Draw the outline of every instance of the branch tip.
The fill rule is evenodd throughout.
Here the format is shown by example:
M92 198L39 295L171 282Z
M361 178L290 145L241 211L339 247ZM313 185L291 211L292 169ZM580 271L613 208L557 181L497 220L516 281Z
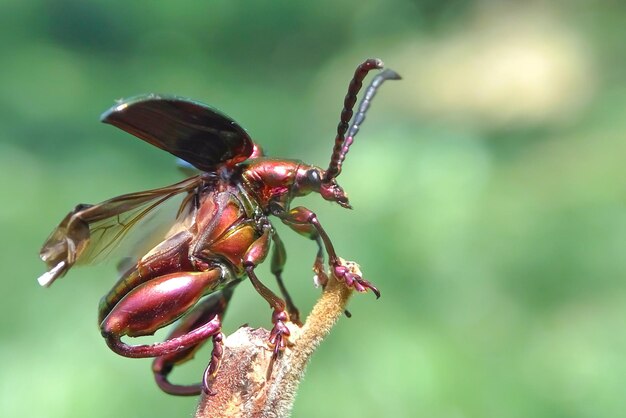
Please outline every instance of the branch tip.
M225 418L229 417L282 418L289 417L298 387L312 354L342 315L352 292L344 283L331 278L302 327L288 323L291 333L290 339L292 343L272 365L272 351L267 345L269 331L262 328L255 329L245 326L226 338L224 356L217 377L210 386L215 396L202 395L195 414L195 418ZM270 365L273 369L268 373Z

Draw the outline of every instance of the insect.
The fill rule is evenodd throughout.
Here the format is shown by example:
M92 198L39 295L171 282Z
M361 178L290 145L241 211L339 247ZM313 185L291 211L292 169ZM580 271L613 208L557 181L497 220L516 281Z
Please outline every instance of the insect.
M369 86L353 118L353 109L364 79L369 71L383 68L382 60L368 59L357 67L345 98L329 166L326 170L295 160L269 158L241 127L229 117L201 103L172 96L144 95L122 101L103 114L101 119L191 164L199 172L185 180L166 187L119 196L95 205L79 204L63 219L44 244L40 256L49 269L37 279L42 286L49 286L76 264L88 264L105 255L125 238L131 229L153 213L157 207L177 196L183 196L172 226L146 255L125 266L120 279L100 302L98 320L103 337L114 352L127 357L154 357L153 372L158 386L165 392L176 395L195 395L208 390L210 380L216 377L223 351L221 323L235 286L247 277L273 310L269 343L275 359L285 348L290 334L285 322L300 323L299 314L283 283L282 273L287 253L270 220L270 215L277 218L296 232L315 241L318 249L313 265L314 273L323 284L328 278L324 262L324 251L328 257L329 274L361 293L370 290L380 297L378 289L351 269L349 263L338 257L331 241L314 212L302 206L290 208L293 199L314 192L345 208L351 208L347 196L336 180L348 151L377 90L385 80L401 78L389 69L378 73ZM171 383L168 377L174 367L189 360L207 339L213 339L213 352L200 384L182 385ZM279 297L259 280L254 269L266 259L272 242L271 269L283 297ZM147 345L129 345L121 338L149 335L179 320L172 333L163 341Z

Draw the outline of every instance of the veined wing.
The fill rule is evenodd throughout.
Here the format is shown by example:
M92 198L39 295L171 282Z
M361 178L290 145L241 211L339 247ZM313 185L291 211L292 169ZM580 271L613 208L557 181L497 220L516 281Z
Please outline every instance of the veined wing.
M200 176L195 176L173 185L161 188L119 196L95 205L79 204L66 216L52 233L44 244L40 252L40 257L47 265L48 271L38 278L41 286L49 286L53 281L62 276L76 263L82 264L94 262L105 257L119 245L133 228L143 219L154 212L156 208L173 197L181 193L192 193L202 181ZM178 215L188 207L189 198L185 197L179 209Z

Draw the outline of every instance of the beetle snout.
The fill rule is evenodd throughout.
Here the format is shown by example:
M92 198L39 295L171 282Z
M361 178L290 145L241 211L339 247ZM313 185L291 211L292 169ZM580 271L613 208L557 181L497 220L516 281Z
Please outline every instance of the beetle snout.
M341 186L339 186L334 180L329 183L322 183L320 189L320 193L324 199L338 203L342 207L350 209L352 208L347 195Z

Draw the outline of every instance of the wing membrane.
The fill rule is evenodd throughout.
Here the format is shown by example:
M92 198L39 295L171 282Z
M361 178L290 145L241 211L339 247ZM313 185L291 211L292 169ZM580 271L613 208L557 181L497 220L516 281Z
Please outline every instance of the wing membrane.
M154 212L156 208L173 197L183 192L192 193L202 181L200 176L195 176L173 185L157 189L123 195L95 205L78 205L63 219L44 244L40 252L40 257L47 265L48 271L39 277L39 283L43 286L49 286L56 278L63 276L75 263L82 264L98 261L104 258L114 250L137 224ZM179 216L191 199L185 198L179 210Z
M135 97L122 101L103 114L101 118L102 122L111 124L131 134L188 162L202 171L213 171L221 163L236 163L247 159L253 152L253 142L245 130L229 117L202 103L179 97L149 94Z

